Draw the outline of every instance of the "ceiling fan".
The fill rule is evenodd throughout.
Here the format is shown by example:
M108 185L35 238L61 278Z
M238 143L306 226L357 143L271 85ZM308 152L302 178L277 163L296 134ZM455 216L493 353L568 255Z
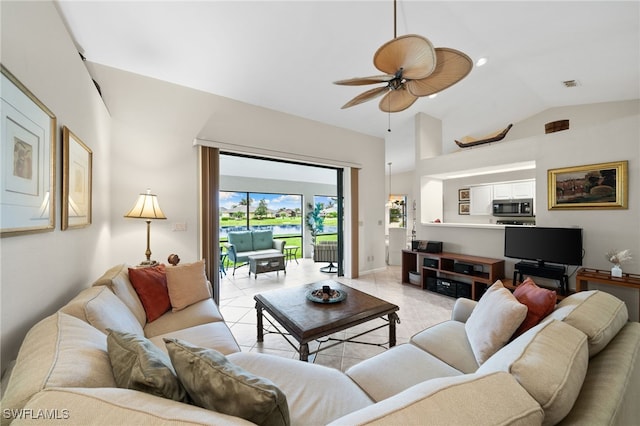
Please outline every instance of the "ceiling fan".
M342 109L357 105L383 95L378 107L385 112L398 112L407 109L420 97L427 96L440 92L458 82L468 75L473 66L471 59L464 53L454 49L446 48L434 48L431 42L423 36L412 34L396 37L396 1L394 0L394 39L384 44L375 52L373 60L374 66L385 74L376 76L349 79L337 81L333 84L354 86L383 83L384 85L363 92L345 104Z

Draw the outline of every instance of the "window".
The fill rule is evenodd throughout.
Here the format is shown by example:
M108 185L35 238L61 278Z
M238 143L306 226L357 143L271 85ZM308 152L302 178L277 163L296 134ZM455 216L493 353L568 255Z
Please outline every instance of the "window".
M226 241L229 231L271 229L275 238L302 237L302 196L298 194L268 193L238 192L220 191L220 209L219 213L220 221L220 241Z

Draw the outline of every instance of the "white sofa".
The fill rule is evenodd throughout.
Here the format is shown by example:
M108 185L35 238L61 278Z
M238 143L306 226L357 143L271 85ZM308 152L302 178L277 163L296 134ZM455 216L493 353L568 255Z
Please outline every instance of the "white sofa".
M91 287L84 290L58 311L35 325L25 337L2 400L2 424L41 424L47 419L66 424L252 424L243 419L141 392L117 387L108 355L105 330L116 329L144 335L166 352L163 338L178 338L197 346L215 349L226 356L230 362L250 373L273 382L286 396L291 425L416 424L630 424L640 418L640 324L627 322L626 306L616 298L598 291L578 293L565 299L545 321L508 344L480 365L476 361L465 330L465 323L478 304L466 299L457 299L451 320L419 332L409 343L397 346L353 367L344 374L334 369L270 355L241 352L212 299L203 300L177 312L170 311L147 325L142 305L129 281L125 264L111 269Z

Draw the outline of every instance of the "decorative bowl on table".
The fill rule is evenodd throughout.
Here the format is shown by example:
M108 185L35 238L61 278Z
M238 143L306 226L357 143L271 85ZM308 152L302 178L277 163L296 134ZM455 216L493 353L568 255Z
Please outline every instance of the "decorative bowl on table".
M318 303L336 303L345 300L347 295L344 291L331 288L327 286L324 286L321 288L310 290L306 293L307 299L313 302Z

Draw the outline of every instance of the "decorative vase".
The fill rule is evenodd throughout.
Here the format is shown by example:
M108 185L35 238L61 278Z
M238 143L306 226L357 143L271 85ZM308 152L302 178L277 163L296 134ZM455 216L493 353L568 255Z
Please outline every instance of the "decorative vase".
M622 277L622 270L620 266L621 265L615 264L611 269L611 276L614 277Z

